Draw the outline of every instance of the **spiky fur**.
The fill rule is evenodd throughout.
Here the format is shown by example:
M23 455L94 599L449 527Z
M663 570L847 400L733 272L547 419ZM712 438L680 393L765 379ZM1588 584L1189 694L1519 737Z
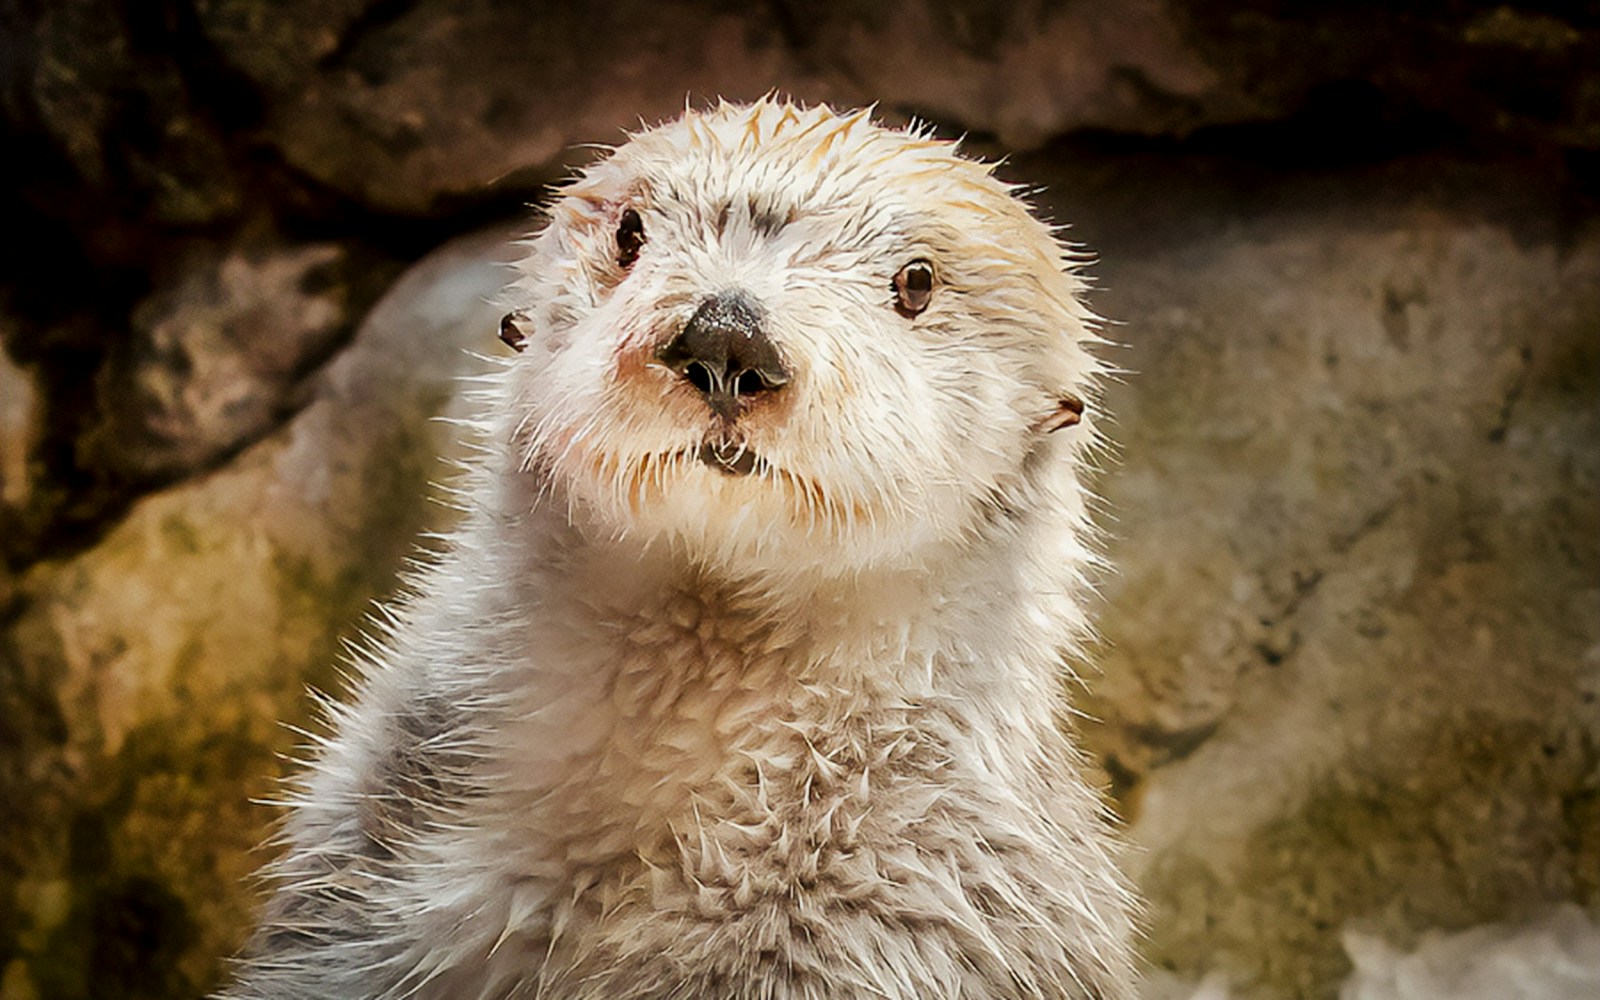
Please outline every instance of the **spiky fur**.
M486 393L485 452L466 479L464 523L383 626L350 708L333 708L334 727L294 802L265 920L228 998L831 998L1130 998L1129 908L1101 806L1064 731L1064 660L1079 654L1091 533L1079 471L1093 442L1092 421L1049 435L1038 429L1067 393L1092 399L1097 368L1072 257L988 169L922 133L880 128L866 117L770 101L698 112L635 137L564 190L508 294L535 332ZM759 301L793 383L730 431L652 353L707 295L734 288ZM912 258L933 260L940 284L927 311L911 319L893 309L891 276ZM753 475L727 476L693 457L710 433L733 434L760 457ZM618 267L613 232L625 206L641 213L648 243L629 272Z

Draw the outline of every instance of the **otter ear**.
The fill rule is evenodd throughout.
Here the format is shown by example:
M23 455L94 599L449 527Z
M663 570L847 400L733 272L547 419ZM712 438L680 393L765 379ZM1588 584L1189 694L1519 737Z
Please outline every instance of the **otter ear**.
M1062 396L1056 408L1034 425L1033 430L1038 433L1050 433L1079 423L1085 408L1082 399L1069 393Z
M531 327L531 318L521 310L507 313L500 322L499 339L514 350L520 353L525 349Z

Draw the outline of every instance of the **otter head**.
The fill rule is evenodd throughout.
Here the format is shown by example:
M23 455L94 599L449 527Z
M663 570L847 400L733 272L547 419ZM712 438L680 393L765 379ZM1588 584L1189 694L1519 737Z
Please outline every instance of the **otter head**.
M987 166L960 157L952 143L875 125L866 116L765 101L698 112L636 136L565 189L522 266L501 337L520 351L511 373L517 450L542 487L565 496L576 522L649 543L678 546L695 561L744 573L846 573L931 559L1029 516L1082 515L1073 461L1090 432L1078 423L1096 364L1083 345L1092 339L1068 253Z

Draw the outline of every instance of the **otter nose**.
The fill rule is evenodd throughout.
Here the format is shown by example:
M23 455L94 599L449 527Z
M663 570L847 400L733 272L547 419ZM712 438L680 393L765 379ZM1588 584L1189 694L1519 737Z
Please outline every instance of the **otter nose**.
M758 308L741 293L725 293L705 299L683 329L658 351L658 360L697 387L715 413L730 418L738 414L741 399L780 389L789 381L789 373L765 331Z

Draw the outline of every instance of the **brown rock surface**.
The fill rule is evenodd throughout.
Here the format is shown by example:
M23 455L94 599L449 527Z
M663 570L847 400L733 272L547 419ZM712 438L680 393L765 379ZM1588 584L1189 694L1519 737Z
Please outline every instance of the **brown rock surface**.
M7 721L0 771L0 874L7 874L0 903L10 961L0 973L0 997L194 996L212 982L248 925L254 894L246 878L259 862L271 811L250 801L272 795L281 755L301 741L279 723L310 724L306 683L337 692L338 636L351 637L370 599L389 589L419 530L443 517L444 508L428 503L429 482L447 477L451 435L431 417L446 409L455 391L454 374L472 366L466 348L492 346L497 316L482 300L500 287L506 232L444 248L412 271L374 311L357 339L316 378L314 402L278 432L245 451L220 471L145 499L95 547L75 558L38 564L16 581L0 633L0 712Z
M349 339L364 310L393 272L380 263L358 260L348 247L338 243L285 244L271 239L247 238L220 244L207 242L191 248L169 269L164 282L132 310L132 334L112 353L100 374L101 422L88 434L85 457L94 464L134 482L167 482L207 469L271 431L305 403L308 379Z
M135 209L162 223L189 225L212 223L241 211L245 198L233 166L228 137L217 131L214 110L238 95L180 54L185 34L178 5L122 4L115 0L66 0L39 5L35 16L24 23L26 6L12 4L0 13L7 34L8 56L0 81L4 84L6 117L44 131L69 170L94 191L110 193L118 209ZM42 186L60 195L64 190L60 176L45 179ZM78 207L68 204L55 207L70 214Z
M398 4L329 4L331 17L322 18L321 4L299 4L287 18L276 15L280 5L253 0L218 0L200 7L202 23L223 54L261 86L266 99L263 132L293 168L359 201L391 212L426 213L444 202L480 197L498 181L522 186L555 173L577 143L620 141L622 128L672 116L690 95L754 98L771 87L796 87L802 80L776 26L760 7L637 0L599 5L558 5L540 9L485 0L427 0Z
M557 173L577 143L618 141L619 126L671 117L689 100L750 99L775 88L814 101L879 105L888 116L919 114L955 128L993 135L1010 149L1033 148L1060 134L1087 128L1148 135L1185 134L1207 126L1279 118L1313 104L1336 103L1376 123L1420 114L1462 134L1503 134L1534 145L1600 150L1600 81L1586 69L1600 59L1600 21L1581 12L1565 17L1513 5L1480 12L1443 7L1424 15L1379 4L1319 4L1305 11L1266 1L1212 5L1172 0L1032 0L1003 4L974 0L762 4L625 2L535 9L485 0L400 2L209 0L196 6L198 27L227 63L260 91L261 135L296 170L370 207L419 214Z
M28 492L28 453L36 429L37 413L37 394L30 374L0 353L0 505L13 506L23 502Z
M1115 521L1106 598L1104 673L1090 683L1089 710L1106 721L1091 734L1118 784L1143 853L1139 878L1152 903L1151 959L1192 976L1220 967L1245 997L1327 997L1348 969L1336 932L1347 923L1407 943L1421 929L1520 918L1558 900L1600 903L1600 224L1566 222L1561 196L1522 179L1424 161L1338 180L1287 179L1241 199L1215 187L1165 192L1172 223L1115 217L1117 194L1065 186L1059 202L1093 204L1080 231L1101 251L1099 309L1126 324L1120 362L1135 373L1110 394L1122 457L1103 484Z

